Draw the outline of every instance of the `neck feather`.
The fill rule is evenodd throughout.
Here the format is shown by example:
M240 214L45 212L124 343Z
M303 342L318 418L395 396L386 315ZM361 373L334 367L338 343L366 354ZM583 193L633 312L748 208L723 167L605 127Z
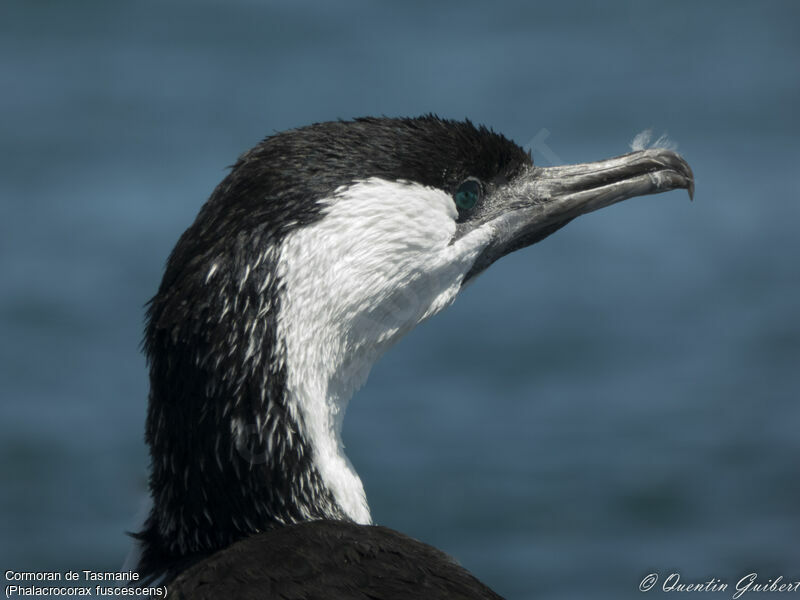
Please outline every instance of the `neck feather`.
M154 505L142 531L137 535L142 547L139 569L143 576L177 572L195 557L204 556L250 534L287 524L319 519L340 519L366 523L371 522L361 482L341 449L341 424L348 397L327 395L332 386L317 378L298 383L309 369L294 366L287 355L286 331L282 324L279 288L284 287L276 272L278 253L267 252L238 272L215 262L202 277L192 278L165 294L168 277L149 308L145 346L150 366L151 387L146 434L151 453L150 489Z

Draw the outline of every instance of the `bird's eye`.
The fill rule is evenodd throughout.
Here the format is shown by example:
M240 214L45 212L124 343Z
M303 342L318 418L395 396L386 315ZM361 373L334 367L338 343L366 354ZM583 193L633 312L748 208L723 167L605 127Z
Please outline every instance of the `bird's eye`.
M454 195L454 200L459 211L468 211L474 208L481 196L482 191L480 183L477 179L470 178L461 183Z

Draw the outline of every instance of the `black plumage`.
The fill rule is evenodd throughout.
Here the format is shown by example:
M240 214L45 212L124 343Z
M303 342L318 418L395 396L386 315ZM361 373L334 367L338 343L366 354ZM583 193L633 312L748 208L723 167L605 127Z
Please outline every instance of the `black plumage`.
M242 540L180 575L169 587L170 597L200 600L228 597L243 600L263 600L268 597L289 600L335 599L340 600L405 600L411 598L423 598L429 600L488 599L497 600L501 598L439 550L385 527L356 525L348 522L323 520L292 525Z

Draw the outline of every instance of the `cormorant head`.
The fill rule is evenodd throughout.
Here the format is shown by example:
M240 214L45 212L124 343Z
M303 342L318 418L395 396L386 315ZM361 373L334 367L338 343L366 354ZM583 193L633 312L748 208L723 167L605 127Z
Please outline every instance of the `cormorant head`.
M632 197L684 187L693 193L693 176L687 163L673 151L651 149L593 163L545 168L533 166L530 154L506 138L486 128L429 116L415 119L372 118L320 124L274 135L241 158L232 175L243 190L229 189L218 199L225 211L246 201L239 230L265 225L282 231L277 273L283 284L281 337L287 340L289 355L326 373L340 384L323 391L346 396L363 380L378 351L426 318L445 308L465 285L502 256L542 240L577 216Z
M449 304L463 286L504 255L542 240L577 216L632 197L683 188L693 193L693 175L688 165L677 153L662 149L645 150L593 163L551 167L534 167L528 151L485 127L428 116L419 118L371 118L317 124L272 135L240 158L174 250L162 288L173 286L170 302L181 307L160 318L178 325L208 309L212 288L230 307L251 287L250 301L261 307L260 315L294 322L292 336L305 329L303 346L331 341L340 347L328 363L349 380L357 374L347 369L345 353L357 358L359 350L384 345ZM263 294L271 289L273 276L280 282L281 310L267 304Z

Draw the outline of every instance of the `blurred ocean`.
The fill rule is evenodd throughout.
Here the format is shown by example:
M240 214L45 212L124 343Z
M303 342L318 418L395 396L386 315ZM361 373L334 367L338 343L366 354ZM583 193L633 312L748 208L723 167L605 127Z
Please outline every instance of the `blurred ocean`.
M169 251L236 156L272 132L323 120L369 115L415 115L428 112L483 123L530 147L537 163L586 161L624 153L637 131L667 132L694 168L697 184L694 204L682 192L637 199L580 219L544 242L501 260L462 295L453 307L412 333L376 366L366 387L352 401L345 427L349 455L363 478L375 520L440 547L509 599L636 598L644 575L680 572L683 581L736 580L754 571L763 579L800 580L800 187L797 171L800 160L800 5L794 2L426 3L98 0L75 2L4 0L0 13L0 568L18 570L117 569L130 547L126 537L145 494L147 457L142 438L148 380L140 345L144 304L156 290Z

